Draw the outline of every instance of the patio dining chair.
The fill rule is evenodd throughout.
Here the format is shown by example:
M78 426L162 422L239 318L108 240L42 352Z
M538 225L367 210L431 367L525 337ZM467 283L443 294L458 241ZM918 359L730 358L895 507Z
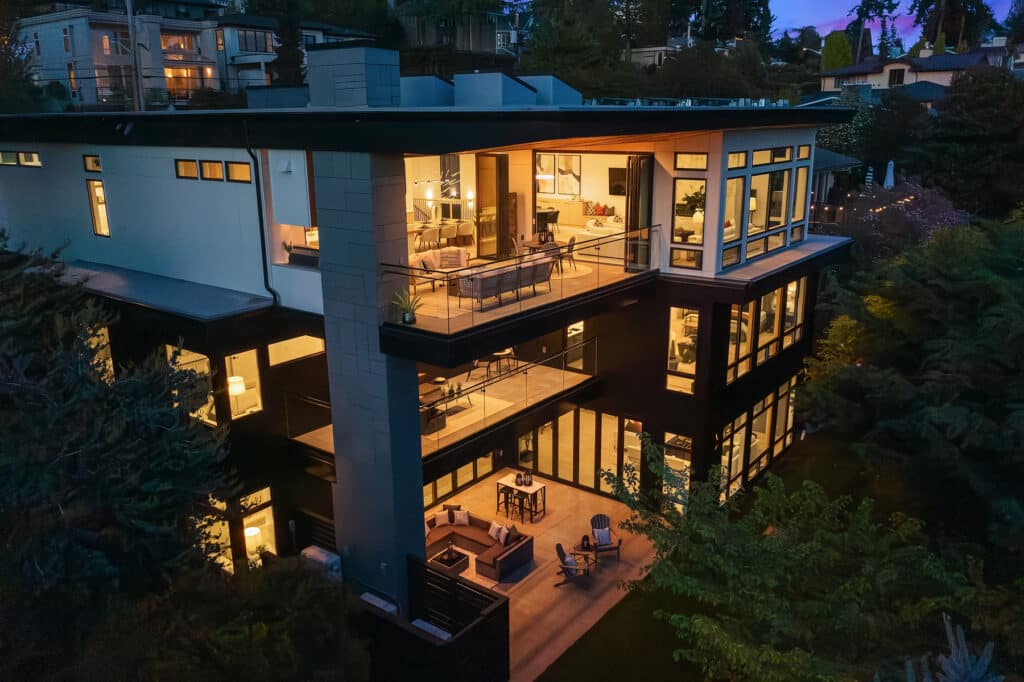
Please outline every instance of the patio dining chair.
M613 539L611 535L616 535L611 526L610 516L604 514L596 514L591 519L592 534L594 539L594 546L592 550L596 560L600 555L615 553L617 561L621 561L621 554L622 538ZM600 536L598 531L601 531Z
M440 229L440 233L439 238L445 240L446 246L452 246L458 232L458 225L453 223L444 225Z
M565 552L561 543L556 543L556 549L559 565L557 574L563 577L562 583L556 583L556 587L572 582L589 575L589 558L585 555L579 555L573 554L571 559Z
M572 266L573 270L577 270L574 258L574 252L576 241L576 237L574 234L569 240L566 250L558 254L559 262L559 271L563 272L562 264L563 260L567 260Z

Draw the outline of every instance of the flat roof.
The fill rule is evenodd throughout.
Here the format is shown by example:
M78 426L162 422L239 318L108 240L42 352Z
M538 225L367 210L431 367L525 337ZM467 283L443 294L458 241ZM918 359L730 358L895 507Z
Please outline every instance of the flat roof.
M83 287L86 291L112 299L202 321L212 321L272 306L272 298L123 268L85 261L75 260L66 264L64 279L71 283L83 282Z
M263 109L141 112L107 112L0 115L0 142L198 147L304 149L320 151L439 154L560 139L772 127L814 127L845 122L853 118L853 109L834 107L769 108L759 107L654 107L604 106L481 108L452 107Z

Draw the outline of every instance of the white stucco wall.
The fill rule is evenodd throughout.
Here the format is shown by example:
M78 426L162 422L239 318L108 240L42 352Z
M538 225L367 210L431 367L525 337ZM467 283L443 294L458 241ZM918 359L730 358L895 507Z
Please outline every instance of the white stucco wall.
M11 233L13 243L50 249L69 241L63 258L85 260L267 296L264 286L255 184L177 179L175 175L175 158L252 162L246 151L235 149L168 148L124 146L0 144L0 150L39 151L43 164L41 168L0 166L0 227ZM109 218L110 238L94 235L86 179L103 179ZM83 167L83 154L100 154L104 171L90 174Z

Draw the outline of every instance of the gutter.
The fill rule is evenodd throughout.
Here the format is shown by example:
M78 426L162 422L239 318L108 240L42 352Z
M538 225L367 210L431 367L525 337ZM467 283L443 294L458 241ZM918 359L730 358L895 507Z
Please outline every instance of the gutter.
M246 143L246 149L253 163L253 174L256 193L257 211L262 259L262 264L264 287L271 295L275 306L280 305L280 295L270 284L268 257L261 184L261 170L258 158L249 143L248 121L243 120L243 125Z

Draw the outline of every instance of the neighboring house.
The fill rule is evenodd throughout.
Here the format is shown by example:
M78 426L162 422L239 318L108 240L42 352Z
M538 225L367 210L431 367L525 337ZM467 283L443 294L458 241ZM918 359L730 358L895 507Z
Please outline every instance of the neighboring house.
M72 102L83 107L123 107L133 100L135 71L133 67L127 15L79 8L22 19L17 24L18 38L30 48L30 71L38 83L60 82L68 89ZM170 19L155 15L136 15L134 19L140 68L147 101L163 103L185 101L198 88L219 88L212 22Z
M0 226L17 242L48 249L63 244L68 274L119 312L106 334L116 368L157 351L185 366L210 379L210 398L192 415L206 425L230 424L230 454L243 482L244 518L222 524L222 564L241 571L260 553L340 555L344 579L389 616L381 637L419 637L410 669L384 679L443 678L452 635L481 679L509 679L509 628L533 628L546 612L563 628L568 610L594 621L619 598L616 585L652 559L645 539L624 533L621 565L602 557L600 579L582 602L579 591L550 589L554 543L576 544L595 513L611 514L616 524L628 515L599 474L636 469L641 487L654 493L661 484L643 464L641 433L665 449L665 464L701 480L721 466L725 495L738 491L786 454L800 431L793 418L797 378L813 345L815 305L821 269L848 259L849 239L808 234L816 129L850 120L849 110L780 107L584 106L578 93L554 77L467 73L446 81L432 77L400 78L397 52L340 44L308 52L309 109L0 116ZM451 501L472 512L479 525L437 529ZM524 537L487 539L488 522L497 518ZM449 538L467 553L450 567L438 562ZM423 305L408 317L395 301L417 295ZM531 471L534 485L516 484L515 473ZM510 619L508 610L525 609L535 616Z
M986 64L1002 67L1007 66L1007 52L1005 47L982 47L963 54L951 53L936 55L927 49L922 50L919 57L904 56L892 61L884 62L876 59L826 72L820 73L822 93L838 92L846 85L868 85L874 90L886 90L906 85L925 82L947 88L955 75L975 66Z
M230 92L242 91L249 86L270 84L268 65L276 59L275 49L278 44L276 19L251 15L233 14L218 18L215 41L217 53L217 63L223 89ZM371 39L373 35L362 31L314 21L304 21L300 24L304 48L315 44Z

